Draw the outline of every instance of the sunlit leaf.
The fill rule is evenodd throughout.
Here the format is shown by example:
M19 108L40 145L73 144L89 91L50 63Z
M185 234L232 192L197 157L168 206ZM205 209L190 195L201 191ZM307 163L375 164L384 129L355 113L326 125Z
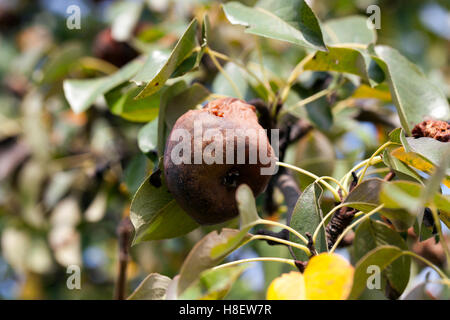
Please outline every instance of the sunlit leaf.
M260 219L257 212L255 201L251 188L247 184L242 184L237 188L236 193L236 199L239 212L240 220L240 226L241 230L247 229L254 222Z
M399 147L391 151L391 155L411 167L429 174L433 173L436 165L438 165L444 157L445 153L450 151L447 144L446 144L430 138L424 138L414 139L406 138L407 148L412 151L406 152L404 147ZM446 168L446 176L441 182L450 188L450 168Z
M367 99L371 98L374 99L378 99L384 102L389 102L392 98L388 87L387 87L383 84L381 84L375 87L371 87L365 84L361 84L352 94L352 98L361 99Z
M123 88L119 88L108 93L105 96L106 101L112 113L130 121L141 122L146 122L154 120L158 114L161 97L161 91L154 94L143 99L136 100L134 99L140 90L138 87L132 86L128 86Z
M117 2L113 4L111 10L110 8L110 13L113 17L111 27L111 33L114 40L121 42L126 41L130 39L137 24L144 6L143 2L137 1L123 1L121 2Z
M371 178L373 179L368 179L359 184L347 197L344 202L348 204L351 207L361 211L368 212L374 209L381 204L380 195L383 186L386 182L378 178ZM416 217L416 215L405 209L394 208L381 208L380 213L388 218L398 230L405 230L413 225Z
M413 127L424 120L429 118L447 120L450 118L450 108L445 96L437 86L426 78L419 68L409 61L396 50L387 46L375 46L376 55L381 59L376 60L385 73L390 87L392 96L398 112L402 126L406 133L410 135Z
M79 113L89 108L96 100L107 92L132 78L139 70L142 66L142 62L138 60L134 60L126 65L115 73L109 76L99 78L78 80L72 79L64 81L63 85L65 96L71 107L75 113Z
M382 188L380 192L380 200L387 208L391 208L398 209L405 208L411 212L415 212L419 208L420 186L415 184L401 181L396 181L389 183L384 183Z
M310 48L326 51L319 22L315 15L304 0L287 0L283 1L273 0L260 0L253 9L238 2L229 2L223 5L224 11L227 18L232 24L239 24L247 27L246 32L261 36L289 42Z
M166 291L171 281L171 279L163 275L156 273L152 273L147 276L139 285L134 291L128 298L128 300L165 300L166 295Z
M425 137L414 139L416 138L406 137L402 143L404 144L405 150L416 153L436 166L438 166L445 159L446 159L450 151L450 144L439 141L431 138ZM447 175L450 175L450 168L446 168Z
M412 169L407 165L406 164L395 157L392 156L389 149L386 149L383 153L383 154L382 158L384 163L390 168L395 171L398 172L405 174L411 177L420 182L421 178L417 172Z
M361 44L368 45L376 42L377 35L374 28L369 28L367 24L367 16L350 16L329 20L323 24L324 37L327 45L346 44Z
M401 128L396 128L389 133L389 137L390 141L396 144L402 144L402 142L405 137L404 130Z
M406 152L404 148L402 147L398 147L391 152L391 155L405 163L410 166L426 173L431 173L434 167L433 164L414 153L410 152Z
M162 88L164 84L181 64L187 58L191 55L197 44L196 37L197 21L195 18L190 24L170 54L156 50L149 56L147 61L140 71L135 76L132 80L137 83L147 82L145 88L138 94L137 99L144 98L153 94Z
M305 70L320 71L332 71L357 75L359 76L367 82L370 82L369 68L372 58L362 50L349 47L341 47L334 46L332 47L328 47L329 51L327 52L316 52L314 56L305 64L304 68Z

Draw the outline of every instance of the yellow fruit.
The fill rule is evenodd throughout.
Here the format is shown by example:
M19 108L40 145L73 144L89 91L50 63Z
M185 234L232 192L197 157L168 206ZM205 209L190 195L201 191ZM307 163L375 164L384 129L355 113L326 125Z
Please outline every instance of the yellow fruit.
M293 272L284 274L277 278L272 281L267 291L267 300L305 300L305 284L303 275L299 272Z
M306 289L306 299L311 300L337 300L346 299L350 293L353 282L354 269L347 260L338 255L334 254L323 253L314 257L309 261L304 273L304 277Z
M350 293L353 282L354 269L352 265L339 255L326 253L323 253L311 258L303 274L296 272L291 272L280 276L272 281L267 291L267 300L335 300L346 299Z

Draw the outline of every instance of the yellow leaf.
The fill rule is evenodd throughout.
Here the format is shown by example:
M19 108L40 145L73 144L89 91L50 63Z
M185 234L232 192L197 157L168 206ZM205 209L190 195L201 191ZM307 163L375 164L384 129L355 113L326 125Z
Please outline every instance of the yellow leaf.
M358 87L355 91L352 96L354 98L361 98L365 99L370 98L374 98L378 99L382 101L388 102L392 100L389 90L390 89L386 87L381 85L376 88L373 88L367 85L363 84L362 85Z
M315 256L309 261L307 266L303 275L306 289L306 298L309 300L339 300L346 299L350 293L352 287L354 270L352 265L339 255L326 253L322 253L322 254Z
M267 291L267 300L305 300L305 288L304 277L300 272L296 272L292 271L292 272L284 274L277 278L272 281Z
M400 148L394 149L390 154L408 165L426 173L430 173L432 172L434 167L433 164L424 159L415 153L411 152L406 152L403 147L398 147Z
M403 147L398 147L400 148L394 149L390 154L406 164L412 167L424 172L428 174L432 174L434 170L434 165L430 162L426 160L419 155L413 152L406 152ZM448 177L443 179L442 183L446 185L446 186L450 188L450 180Z

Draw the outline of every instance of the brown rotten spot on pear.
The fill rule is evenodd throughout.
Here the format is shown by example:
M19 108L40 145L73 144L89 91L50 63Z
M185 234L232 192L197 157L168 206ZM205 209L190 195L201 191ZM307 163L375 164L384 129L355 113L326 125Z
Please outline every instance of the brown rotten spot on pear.
M443 142L450 142L450 123L446 121L438 120L427 120L418 124L413 128L412 133L413 137L417 138L424 137L428 137Z
M235 196L237 187L242 184L247 184L252 190L255 196L264 191L271 177L261 173L261 168L270 168L275 158L275 154L266 135L257 135L259 139L254 139L249 136L238 138L236 132L242 129L259 133L263 128L259 125L254 106L248 104L241 100L230 98L226 98L211 101L202 109L188 111L177 120L167 141L164 157L164 172L168 188L182 208L194 219L200 224L205 225L220 223L232 219L239 214ZM221 133L209 139L200 139L202 155L216 137L222 139L223 153L223 161L205 162L203 156L200 164L194 164L194 123L201 127L203 135L209 128ZM182 139L173 134L175 129L184 129L188 134L191 154L186 156L192 161L184 161L179 164L175 164L172 158L172 151ZM257 150L257 156L256 161L250 161L251 150ZM237 162L238 158L242 159L241 151L245 152L245 161ZM231 147L227 158L227 145ZM237 148L239 141L242 148ZM227 135L227 131L235 133ZM260 150L264 156L260 157ZM231 157L235 158L229 161Z

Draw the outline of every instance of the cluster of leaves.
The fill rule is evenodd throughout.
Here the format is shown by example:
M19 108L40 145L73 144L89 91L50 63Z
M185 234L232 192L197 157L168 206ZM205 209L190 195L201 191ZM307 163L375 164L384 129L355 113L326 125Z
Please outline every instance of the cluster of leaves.
M180 237L190 233L196 244L182 264L165 273L175 275L172 279L156 273L146 276L129 299L222 299L245 270L245 261L278 261L294 269L299 261L308 262L303 274L296 272L280 277L270 285L266 298L309 299L370 297L372 293L366 290L367 266L378 265L383 272L382 295L398 298L405 290L411 278L411 256L433 266L448 285L446 274L421 256L411 251L406 231L413 227L419 241L436 240L448 252L440 221L450 228L450 199L440 191L441 183L450 187L449 145L429 138L410 138L413 126L429 117L450 120L449 101L440 88L398 51L388 46L378 44L375 30L368 28L366 16L354 16L320 21L304 0L261 0L252 5L231 1L222 5L212 2L206 6L198 5L189 24L176 24L169 19L149 27L137 36L132 34L141 17L155 10L139 2L118 2L111 23L114 36L131 43L142 54L119 69L105 61L85 56L85 50L77 44L68 44L56 49L50 45L23 53L31 66L23 77L34 77L32 87L21 102L25 118L21 120L33 160L22 173L20 209L25 219L18 219L21 228L31 228L39 241L26 242L45 244L47 232L54 232L54 250L59 247L57 229L72 232L75 246L66 250L79 253L80 210L70 210L95 191L101 190L81 208L93 222L106 221L108 229L118 221L117 207L126 209L131 199L130 216L135 228L134 244ZM267 220L259 218L260 199L255 200L248 187L242 186L237 192L240 228L235 221L210 228L201 228L180 208L165 186L164 177L157 183L146 173L161 166L166 138L177 118L188 110L197 108L206 101L220 96L231 96L247 100L257 98L264 101L280 129L301 118L311 124L314 129L297 142L291 143L283 160L301 173L295 177L303 190L287 226L277 221L284 212L283 206ZM344 206L358 210L353 222L330 248L325 229L333 214ZM252 246L263 257L218 265L225 257L245 245ZM290 229L288 240L250 234L251 229L262 224ZM334 253L339 243L354 229L353 245L349 249L352 265ZM348 151L344 145L349 132L365 142L365 160L359 162L362 150ZM66 112L70 122L62 129L50 131L51 119L60 118ZM293 259L286 259L287 250L251 240L277 241L289 246ZM366 132L361 120L376 124L378 140ZM266 268L269 280L279 276L286 268ZM64 261L68 251L54 255L61 265L76 264L81 261ZM47 178L52 181L46 189L43 203L39 191ZM8 136L23 134L11 121ZM62 156L83 154L87 157L55 161ZM382 180L389 170L397 174L393 181ZM357 171L358 185L350 190L352 175ZM312 234L315 256L306 240L307 234ZM62 211L75 213L73 218L57 217ZM60 142L51 144L49 131L56 135ZM161 250L159 257L169 255L153 244L152 250ZM336 160L335 145L344 156ZM424 208L429 208L432 218L424 217ZM100 176L96 184L92 184L93 172ZM53 218L50 224L43 217L47 214ZM72 111L67 110L62 93ZM89 147L82 148L84 141L89 141ZM44 124L36 126L35 118Z
M448 145L429 138L414 139L408 138L414 125L428 118L449 120L450 111L447 99L438 87L426 79L421 71L392 47L375 45L376 37L374 30L368 28L364 17L348 17L321 23L304 1L273 1L267 0L250 7L237 2L226 3L223 7L226 18L233 24L245 26L247 33L290 43L305 48L306 55L298 64L285 83L281 85L269 77L265 83L250 66L211 50L209 42L209 17L204 15L200 42L196 38L197 19L193 20L169 54L156 50L148 55L146 62L134 61L116 73L106 78L85 81L73 80L64 82L66 95L74 110L84 110L99 96L126 80L145 85L131 88L117 96L126 101L133 95L135 99L116 108L116 100L111 103L112 112L127 118L139 112L156 119L157 114L153 111L159 104L158 121L139 116L142 121L154 120L143 128L139 136L147 141L152 137L160 157L167 133L177 116L198 105L211 96L205 88L198 84L188 87L179 81L171 83L169 78L178 78L187 72L197 69L205 52L215 62L223 77L214 81L212 95L220 94L246 98L250 86L255 96L266 101L268 105L282 101L281 115L289 114L306 119L321 129L330 125L322 114L318 117L319 106L313 103L336 91L344 85L355 81L354 76L359 77L359 86L352 94L358 98L383 98L394 102L402 128L391 132L390 139L366 161L359 177L359 184L342 200L341 204L358 210L363 217L350 226L361 223L355 232L354 257L357 261L351 297L357 299L365 287L367 266L374 264L387 269L386 275L389 287L397 298L404 290L409 280L410 263L405 242L397 232L405 231L417 222L418 233L421 234L424 208L429 206L448 225L450 206L449 198L439 193L440 181L448 179ZM179 275L167 287L176 293L174 297L215 298L222 297L225 290L242 270L236 267L214 272L209 270L232 251L250 239L247 233L254 224L247 221L248 209L241 218L241 231L225 230L220 234L213 232L199 242L185 261ZM167 191L162 180L162 186L152 186L151 177L141 185L132 202L131 218L136 228L135 243L146 240L156 240L184 235L197 227L196 223L184 213ZM331 215L323 216L320 199L323 191L317 179L306 187L293 212L290 226L302 235L320 233L315 249L319 252L328 252L324 227ZM291 87L304 70L331 72L334 79L329 86L309 98L301 99ZM378 178L364 179L367 167L381 162L389 169L401 174L405 179L388 182ZM388 219L392 226L368 219L375 212ZM301 260L308 259L308 252L303 249L294 249L294 258ZM358 166L341 179L341 192L346 192L351 172L362 166ZM415 169L434 174L426 182ZM344 103L341 108L333 116L340 120L346 110ZM301 238L291 233L290 241L301 244ZM222 69L217 63L217 58L230 62ZM219 82L228 82L228 88L216 90ZM263 76L269 73L264 64L259 66ZM135 104L145 99L146 103L139 107ZM152 284L156 275L151 275L148 279ZM80 91L85 99L79 100ZM144 284L141 289L149 290ZM246 202L253 201L249 196Z

